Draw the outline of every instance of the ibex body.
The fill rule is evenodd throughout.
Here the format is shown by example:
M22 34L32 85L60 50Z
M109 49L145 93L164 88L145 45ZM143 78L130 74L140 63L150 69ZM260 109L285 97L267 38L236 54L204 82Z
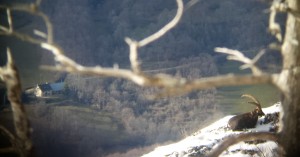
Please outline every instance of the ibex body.
M230 119L228 123L229 127L233 130L242 130L246 128L254 128L256 125L258 118L259 117L265 115L261 108L261 104L260 103L256 98L251 95L247 94L245 94L241 96L244 97L249 98L254 101L252 102L247 102L256 106L256 107L253 111L246 113L235 116Z

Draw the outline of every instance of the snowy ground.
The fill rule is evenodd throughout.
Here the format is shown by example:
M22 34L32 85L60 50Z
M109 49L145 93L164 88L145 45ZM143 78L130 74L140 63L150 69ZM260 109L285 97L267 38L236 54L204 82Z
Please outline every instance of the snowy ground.
M227 121L233 116L227 116L217 121L209 126L178 142L173 144L158 147L153 151L147 154L143 155L143 157L184 157L203 156L207 153L219 143L223 138L228 136L247 132L251 132L270 131L275 132L278 121L279 113L282 111L280 103L277 103L272 106L267 108L263 108L263 110L266 115L260 118L257 123L256 128L251 129L247 129L243 131L233 131L227 127ZM274 151L277 147L277 144L275 142L267 141L257 141L255 142L241 142L228 148L226 152L225 150L220 156L224 157L227 156L233 157L234 156L238 157L259 156L270 157L274 156Z

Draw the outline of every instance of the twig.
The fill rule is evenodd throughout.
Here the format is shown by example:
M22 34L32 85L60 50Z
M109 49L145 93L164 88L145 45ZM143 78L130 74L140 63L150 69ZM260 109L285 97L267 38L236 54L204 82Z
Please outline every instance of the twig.
M40 0L37 0L36 3L26 4L15 4L10 6L6 5L0 5L0 9L7 9L17 11L26 12L39 17L43 20L46 26L47 32L47 42L49 43L53 43L53 28L52 24L49 19L47 15L46 15L41 11L39 10L39 6L41 2ZM3 30L3 26L1 26L2 31Z
M140 41L136 41L127 37L125 39L126 43L129 45L130 51L130 61L133 72L137 73L141 73L140 66L138 60L138 48L143 47L152 42L158 39L169 31L177 25L181 18L183 13L183 9L184 9L182 0L176 0L178 8L175 16L172 20L159 30L155 33L145 38Z
M48 39L47 38L47 34L39 30L35 29L33 31L34 34L42 38Z
M23 41L24 41L35 44L40 44L44 42L44 41L37 39L34 38L29 35L21 33L14 31L10 33L7 28L6 28L2 26L0 26L0 28L2 31L1 33L0 31L0 35L12 36L17 38Z
M13 32L14 28L13 30L13 25L11 13L10 9L8 7L7 12L7 20L9 25L9 29L8 30L10 33Z
M226 58L229 60L235 60L243 63L245 64L240 67L242 69L250 68L251 69L253 74L256 75L261 75L262 73L262 71L254 64L262 57L265 52L264 50L260 51L252 60L247 57L243 56L245 55L239 51L226 48L221 48L217 47L216 49L215 47L215 51L221 53L227 54L230 55Z
M125 38L126 43L129 45L130 52L129 56L131 65L132 71L136 73L141 73L140 64L139 66L138 57L138 42L133 40L129 38Z
M190 0L187 4L186 2L185 11L186 11L199 2L201 0Z
M172 21L171 21L165 25L165 26L155 33L142 40L138 42L138 46L141 47L145 46L150 43L156 40L162 36L170 30L177 25L181 18L183 13L183 9L184 9L182 0L176 0L177 4L177 12L175 16Z

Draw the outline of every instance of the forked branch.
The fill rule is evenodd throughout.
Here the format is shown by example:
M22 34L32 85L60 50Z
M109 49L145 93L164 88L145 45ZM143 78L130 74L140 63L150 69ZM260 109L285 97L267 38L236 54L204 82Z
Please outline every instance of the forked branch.
M30 36L19 33L15 31L14 31L12 23L12 17L10 13L10 11L17 11L29 13L36 16L40 17L44 22L46 26L47 34L47 43L53 43L53 28L52 24L49 19L47 15L46 15L41 11L39 10L39 6L41 2L41 0L38 0L34 3L28 4L24 4L4 5L0 5L0 9L6 9L7 11L7 17L9 26L8 28L4 27L6 26L0 25L0 28L2 31L0 34L9 35L15 36L25 41L28 41L37 44L45 41L43 41L33 38Z
M253 74L256 75L261 75L262 73L262 71L254 64L264 55L265 51L264 50L260 51L253 59L249 59L248 57L244 56L244 54L237 50L234 50L226 48L215 48L215 51L221 53L227 54L230 55L226 58L229 60L235 60L243 63L245 64L241 66L240 69L245 69L250 68Z

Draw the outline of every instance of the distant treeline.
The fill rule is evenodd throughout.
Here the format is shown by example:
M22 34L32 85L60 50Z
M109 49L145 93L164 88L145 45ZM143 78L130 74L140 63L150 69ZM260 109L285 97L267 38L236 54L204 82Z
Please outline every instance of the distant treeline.
M66 51L67 55L81 63L91 65L98 64L107 66L111 66L115 63L126 65L128 64L128 47L123 39L126 37L130 37L137 40L144 38L157 30L173 18L176 10L176 4L175 0L113 0L91 0L87 1L75 0L70 1L48 0L44 0L42 8L54 23L56 40ZM227 47L242 50L252 50L244 52L248 55L254 55L261 48L265 48L272 38L267 31L268 15L262 12L268 6L256 0L233 0L227 1L211 0L204 2L200 1L187 10L178 26L159 40L140 50L140 57L142 61L148 62L172 60L177 61L185 57L193 57L197 56L201 53L207 53L215 55L213 49L216 47Z
M67 89L68 96L88 106L100 111L106 111L112 113L117 117L121 119L126 131L132 135L143 138L145 142L144 144L149 144L177 139L198 129L204 123L200 123L211 118L215 113L217 108L215 98L216 90L214 89L193 92L187 95L177 97L165 98L154 100L149 100L149 96L154 96L160 94L161 90L154 88L142 88L128 81L117 79L90 77L83 77L75 75L68 75L66 79ZM165 67L171 67L166 70L158 70L155 72L162 72L172 74L178 77L185 77L189 79L198 78L217 74L217 70L212 58L209 55L203 54L201 56L188 59L183 59L178 62L167 62L158 64L148 65L147 69L159 69ZM185 66L177 66L179 65L187 65Z

